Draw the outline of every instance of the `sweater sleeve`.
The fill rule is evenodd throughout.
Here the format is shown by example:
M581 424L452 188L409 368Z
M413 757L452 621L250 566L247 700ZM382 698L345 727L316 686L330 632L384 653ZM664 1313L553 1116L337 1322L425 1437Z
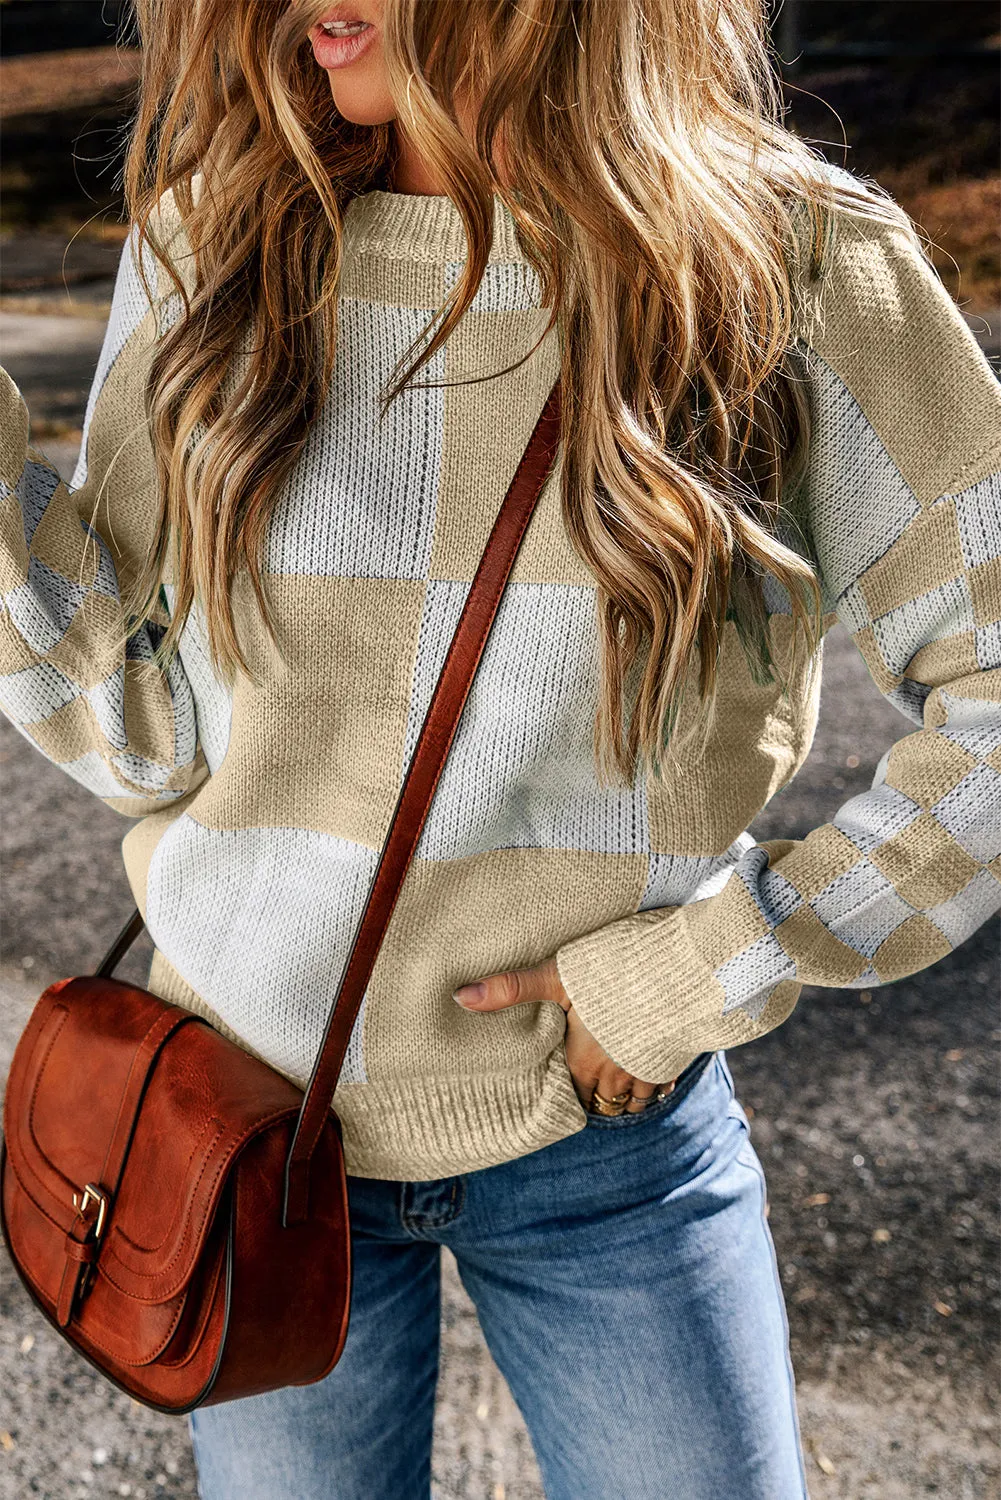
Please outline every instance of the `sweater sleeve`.
M193 789L209 771L198 744L193 696L178 656L165 672L151 658L169 620L162 597L156 618L130 633L122 611L121 592L154 539L156 475L144 407L145 379L166 303L151 305L138 274L134 228L120 256L110 315L86 409L81 452L69 484L29 441L29 413L9 373L0 368L0 709L42 754L118 812L135 817L157 810ZM152 254L146 247L149 286L156 292L159 274Z
M720 891L686 905L639 912L564 944L555 955L561 980L585 1025L620 1066L645 1081L669 1081L699 1052L743 1044L774 1028L791 1014L803 985L866 988L884 985L934 964L972 934L1001 906L1001 388L958 311L916 246L904 232L845 214L798 343L798 360L808 385L812 423L804 499L826 611L837 610L882 694L916 727L883 754L869 790L846 801L831 820L800 839L772 839L744 850Z

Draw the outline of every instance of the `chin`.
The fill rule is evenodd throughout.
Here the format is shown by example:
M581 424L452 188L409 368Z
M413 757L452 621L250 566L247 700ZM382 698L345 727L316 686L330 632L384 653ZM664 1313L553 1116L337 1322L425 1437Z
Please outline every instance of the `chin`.
M347 85L346 80L337 79L331 73L330 78L331 92L336 108L343 118L357 125L370 126L388 123L398 118L394 102L388 98L373 98L371 89L364 89Z

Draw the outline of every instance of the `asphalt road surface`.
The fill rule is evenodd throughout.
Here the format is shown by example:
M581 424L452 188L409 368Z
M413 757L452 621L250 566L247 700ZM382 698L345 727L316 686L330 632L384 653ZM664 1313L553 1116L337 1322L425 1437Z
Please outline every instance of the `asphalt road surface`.
M999 1303L999 923L994 918L945 960L918 975L869 992L805 988L792 1017L767 1037L727 1054L768 1180L771 1227L786 1299L812 1500L909 1500L925 1495L976 1500L997 1495L1001 1466L997 1416ZM133 906L118 847L130 823L46 762L16 730L0 719L3 910L0 1025L0 1077L37 994L52 978L92 970ZM0 1251L0 1497L195 1500L195 1482L185 1422L151 1413L115 1391L49 1331ZM521 1419L483 1344L473 1312L446 1257L442 1368L435 1439L435 1500L540 1500L542 1490ZM868 785L884 749L911 728L879 695L851 641L838 626L827 639L820 725L811 756L800 774L751 826L757 838L802 836ZM0 315L0 356L27 393L36 418L48 390L62 418L66 393L92 372L103 325L85 319L69 330L66 317ZM145 937L118 972L144 983L150 950ZM50 443L45 450L69 474L77 445ZM74 370L51 360L65 336Z

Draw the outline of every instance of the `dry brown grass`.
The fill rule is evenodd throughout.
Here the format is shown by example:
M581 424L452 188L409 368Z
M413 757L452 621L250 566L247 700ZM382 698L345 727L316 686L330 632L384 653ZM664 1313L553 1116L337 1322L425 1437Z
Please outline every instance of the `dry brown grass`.
M932 256L949 290L969 312L994 314L1001 305L1001 178L988 164L996 159L997 126L984 103L997 92L983 76L940 77L934 106L922 88L912 92L893 70L852 68L803 77L793 92L795 121L810 135L834 142L841 131L836 108L844 119L856 169L872 173L912 215L930 239ZM139 49L110 46L13 57L0 62L0 120L10 132L2 179L7 201L4 216L12 228L22 227L18 200L51 203L48 226L70 234L84 221L86 236L120 238L122 227L92 213L95 201L77 206L78 189L70 169L71 144L58 138L60 113L79 130L80 112L94 109L106 117L108 106L127 106L139 76ZM65 149L67 184L49 183L53 149ZM30 138L43 125L46 150L41 164L36 155L40 143ZM110 138L101 136L98 149L107 150Z
M0 121L21 116L114 101L130 90L139 78L141 54L138 49L103 47L32 54L7 58L0 62Z
M928 185L920 168L882 172L880 181L913 217L929 239L932 258L952 296L968 311L983 312L1001 307L1001 176Z

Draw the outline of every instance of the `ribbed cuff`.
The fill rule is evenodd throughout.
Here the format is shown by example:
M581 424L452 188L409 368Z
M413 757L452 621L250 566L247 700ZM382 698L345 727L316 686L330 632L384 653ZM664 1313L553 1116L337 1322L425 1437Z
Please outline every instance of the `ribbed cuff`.
M666 1082L676 1077L695 1055L718 1045L714 1039L725 998L721 986L689 941L683 907L667 907L634 914L565 943L554 956L562 984L585 1026L616 1063L633 1076L648 1082Z

